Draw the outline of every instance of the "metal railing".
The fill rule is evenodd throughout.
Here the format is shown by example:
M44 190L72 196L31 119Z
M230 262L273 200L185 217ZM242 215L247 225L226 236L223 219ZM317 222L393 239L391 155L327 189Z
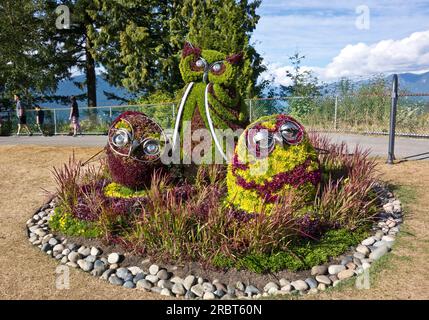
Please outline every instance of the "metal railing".
M317 131L374 134L388 134L391 97L389 93L386 95L362 95L306 97L282 97L245 100L251 122L263 116L278 113L286 113L291 114L306 126L308 130ZM90 108L86 107L79 107L81 128L84 134L105 134L112 120L125 110L131 110L143 112L156 121L165 129L173 127L177 102L136 105L104 106ZM429 93L411 94L399 93L396 120L396 135L424 137L429 137ZM70 108L55 108L47 109L43 108L45 115L44 129L47 134L56 135L67 134L71 131L69 117ZM35 111L31 109L27 111L27 123L35 132ZM11 112L9 127L12 134L16 131L17 118L14 112Z

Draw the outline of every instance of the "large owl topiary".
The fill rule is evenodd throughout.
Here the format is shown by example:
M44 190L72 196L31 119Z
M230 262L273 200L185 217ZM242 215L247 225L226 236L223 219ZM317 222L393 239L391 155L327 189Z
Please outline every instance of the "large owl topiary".
M166 139L163 131L159 125L142 113L131 111L127 111L118 116L112 123L108 133L108 143L105 148L108 168L113 182L134 190L139 190L147 187L150 185L152 174L155 170L162 168L160 157L166 143Z
M263 212L269 215L277 198L296 192L300 193L306 201L314 198L321 175L317 152L311 144L302 125L292 118L286 115L274 115L261 118L249 126L240 137L232 160L228 168L227 178L228 194L228 201L237 207L249 213L258 213Z
M183 142L184 123L191 123L191 133L196 130L204 128L210 130L213 144L223 157L226 159L223 145L219 138L216 134L215 129L234 129L245 128L248 123L245 106L234 85L243 57L242 54L233 54L228 56L220 52L212 50L204 50L193 46L189 43L186 43L183 50L180 65L180 69L182 77L186 84L180 104L178 108L173 137L173 142L174 146L178 145L179 134L182 138L181 143L182 150L193 150L193 145L186 149L186 143L191 143L188 141Z

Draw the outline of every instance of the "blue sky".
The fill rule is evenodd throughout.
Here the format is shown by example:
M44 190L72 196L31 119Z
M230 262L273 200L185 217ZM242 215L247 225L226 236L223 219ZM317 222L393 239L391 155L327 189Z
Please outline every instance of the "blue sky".
M261 18L252 37L257 49L263 56L269 67L270 73L281 83L287 81L283 75L289 64L288 57L296 51L306 56L304 63L306 67L313 70L324 80L333 80L341 76L364 77L379 73L406 72L420 72L429 70L429 0L411 0L407 1L389 0L370 1L360 0L341 1L319 0L263 0L258 12Z

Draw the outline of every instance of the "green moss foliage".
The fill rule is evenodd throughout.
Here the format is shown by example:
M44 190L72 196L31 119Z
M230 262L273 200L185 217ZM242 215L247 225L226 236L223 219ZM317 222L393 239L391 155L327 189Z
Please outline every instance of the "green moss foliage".
M229 268L234 267L238 269L244 269L259 273L268 272L275 272L286 269L291 271L295 271L308 269L313 266L323 264L329 261L330 258L344 253L352 246L361 241L368 236L367 228L361 228L353 232L346 229L330 230L325 233L319 241L297 239L291 243L287 250L275 252L269 254L257 253L252 253L233 259L224 255L217 255L213 260L214 265L221 268Z

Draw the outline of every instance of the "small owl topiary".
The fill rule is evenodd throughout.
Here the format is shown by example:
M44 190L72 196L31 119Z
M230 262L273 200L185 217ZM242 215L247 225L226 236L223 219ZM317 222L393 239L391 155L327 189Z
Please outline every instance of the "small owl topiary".
M154 171L163 167L160 157L166 141L163 131L159 125L142 113L131 111L127 111L118 116L111 125L108 135L108 143L105 148L107 159L107 163L110 174L114 183L124 186L133 190L140 190L149 186L151 181L152 174Z
M302 125L291 117L284 115L275 115L261 118L247 127L240 137L227 173L228 201L238 208L250 213L263 213L270 214L276 201L281 197L293 193L298 193L302 195L304 200L313 200L321 177L317 152L311 144Z

